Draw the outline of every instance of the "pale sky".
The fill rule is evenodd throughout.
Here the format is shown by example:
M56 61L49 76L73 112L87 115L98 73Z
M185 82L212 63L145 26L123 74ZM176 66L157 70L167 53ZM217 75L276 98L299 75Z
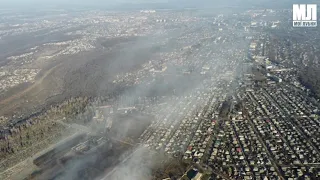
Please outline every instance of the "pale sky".
M181 7L186 6L204 7L225 6L259 6L263 7L265 6L269 8L274 6L275 7L291 7L293 3L316 3L320 4L320 0L0 0L0 8L10 5L11 7L18 6L22 7L35 6L50 6L54 5L67 6L93 6L102 7L106 6L106 7L114 5L127 4L130 6L130 4L150 4L157 3L164 4L170 6L177 7L177 6Z

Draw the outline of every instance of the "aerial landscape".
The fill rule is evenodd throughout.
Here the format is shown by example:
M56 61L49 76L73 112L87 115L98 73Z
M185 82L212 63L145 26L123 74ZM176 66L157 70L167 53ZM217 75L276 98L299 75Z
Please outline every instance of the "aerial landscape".
M39 0L15 0L3 2L0 11L0 179L9 180L174 180L253 179L257 180L290 179L320 179L320 27L293 27L293 4L320 4L320 1L292 0L269 1L265 0L248 0L229 2L218 0L125 1L60 1L44 3Z

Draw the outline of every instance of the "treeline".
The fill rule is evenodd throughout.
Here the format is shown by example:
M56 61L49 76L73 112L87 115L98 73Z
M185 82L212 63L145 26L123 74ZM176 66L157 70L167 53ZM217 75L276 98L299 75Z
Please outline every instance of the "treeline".
M301 70L299 74L299 79L302 84L311 91L312 95L313 95L318 98L320 98L320 70L318 67L312 66L307 66L307 67Z
M78 123L88 123L94 115L94 111L89 98L85 97L78 97L69 99L58 105L54 105L45 111L29 117L21 122L10 125L1 131L0 142L0 172L11 166L28 157L29 157L46 148L50 145L60 140L64 136L70 135L73 131L59 123L59 121Z

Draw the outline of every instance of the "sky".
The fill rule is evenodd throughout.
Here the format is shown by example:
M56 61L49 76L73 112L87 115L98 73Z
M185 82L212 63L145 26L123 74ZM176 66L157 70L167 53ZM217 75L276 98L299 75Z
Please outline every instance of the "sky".
M206 7L227 6L255 7L277 8L280 7L292 7L292 3L314 3L318 2L320 5L320 0L228 0L230 1L224 0L0 0L1 5L0 7L23 7L25 8L39 6L51 6L74 7L122 7L138 7L145 8L170 7L174 8L177 7L181 8L186 7L199 7L197 8Z

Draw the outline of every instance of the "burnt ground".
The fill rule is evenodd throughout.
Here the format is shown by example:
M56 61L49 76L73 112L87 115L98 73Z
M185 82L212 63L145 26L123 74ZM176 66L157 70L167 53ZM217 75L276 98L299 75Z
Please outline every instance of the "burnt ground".
M62 144L47 152L34 160L33 163L37 165L40 169L32 173L27 179L78 179L76 180L85 179L94 179L99 176L103 176L109 172L129 155L139 147L133 144L123 142L128 137L134 140L141 135L146 127L150 124L152 117L136 112L133 112L125 114L115 114L111 130L107 133L100 136L108 139L105 143L98 145L92 143L88 151L82 152L75 152L71 150L76 144L89 140L94 137L87 136L86 137L82 134ZM100 135L95 138L99 139Z

